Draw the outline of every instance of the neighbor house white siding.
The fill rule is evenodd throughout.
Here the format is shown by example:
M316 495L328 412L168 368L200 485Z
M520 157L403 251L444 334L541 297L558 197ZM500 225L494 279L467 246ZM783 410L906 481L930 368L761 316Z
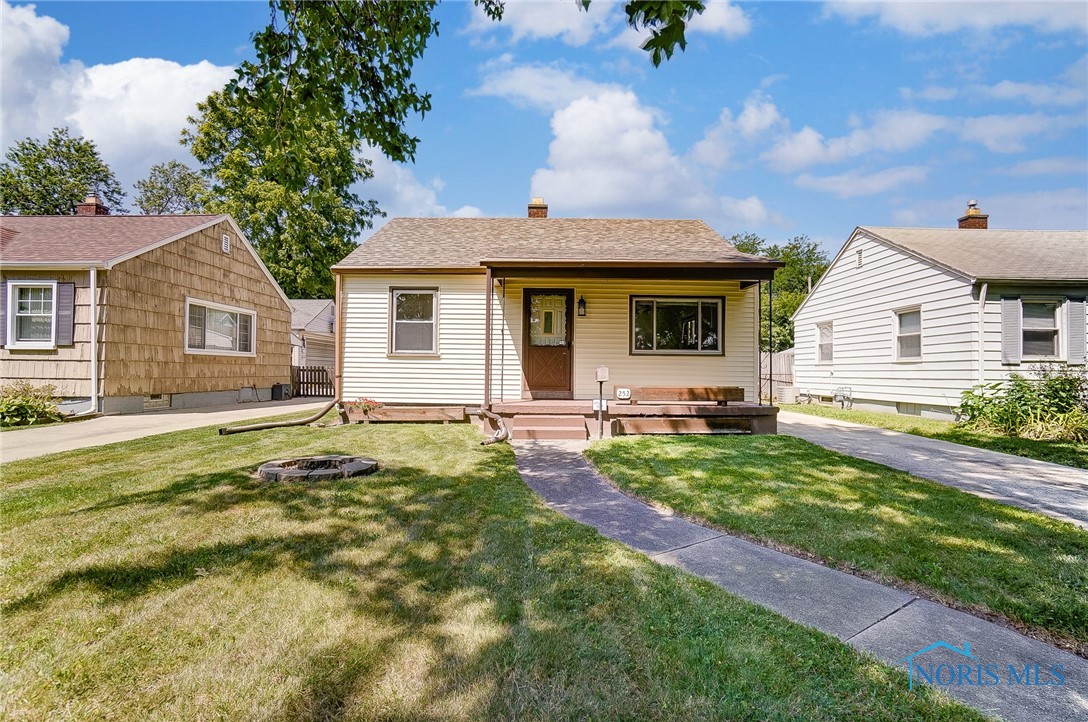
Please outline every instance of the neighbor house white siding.
M848 388L855 404L914 414L950 415L960 401L961 393L978 384L1003 380L1013 373L1028 373L1032 362L1010 365L1002 364L1001 297L1085 298L1088 288L1075 285L985 284L965 278L857 231L795 316L794 386L802 392L827 397L840 387ZM921 309L921 360L896 359L896 311L913 307ZM833 324L833 359L829 364L817 361L817 325ZM1059 310L1063 359L1068 358L1068 309L1064 302ZM987 295L980 317L980 293ZM857 265L857 250L862 250L862 266Z
M948 409L958 405L961 392L976 382L978 363L978 311L969 280L929 264L913 256L859 233L849 242L795 317L794 385L803 392L827 396L840 387L848 387L856 403L875 402L895 411L895 404ZM913 307L921 308L921 360L898 360L896 353L896 311ZM833 328L833 360L828 363L817 362L817 325L830 322ZM857 250L862 250L862 264L857 266Z
M491 401L515 401L522 399L522 347L523 289L528 288L571 288L576 300L584 295L588 308L586 317L574 317L573 342L574 398L596 398L595 368L602 364L609 366L612 380L604 387L606 396L611 398L613 385L723 385L743 387L748 401L755 401L757 378L757 287L742 290L737 281L648 281L623 279L516 279L495 285L493 309ZM485 280L483 275L434 274L343 275L344 308L344 399L367 397L386 403L481 404L484 392ZM725 298L724 355L630 355L630 296L709 296ZM398 357L389 355L389 289L394 288L437 288L439 292L439 346L437 357Z

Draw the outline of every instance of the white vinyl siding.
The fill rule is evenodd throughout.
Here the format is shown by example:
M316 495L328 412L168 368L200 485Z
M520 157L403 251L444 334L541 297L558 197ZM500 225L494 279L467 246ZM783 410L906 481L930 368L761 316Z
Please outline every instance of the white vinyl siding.
M859 234L850 242L795 316L795 387L814 394L828 396L838 387L849 387L854 400L870 400L893 405L897 402L949 408L958 405L961 391L972 386L977 376L977 301L972 299L972 286L966 279L933 267L904 252ZM924 308L925 333L918 341L923 360L910 363L899 363L899 320L895 311ZM834 362L827 364L817 362L817 324L830 322L833 326ZM863 251L864 264L856 266L857 251Z
M1043 291L1038 287L1000 287L990 282L982 314L982 335L979 331L979 294L982 284L973 287L969 280L857 232L795 316L795 387L817 395L829 396L836 387L849 387L856 403L869 401L894 408L896 403L949 410L959 404L961 392L981 382L998 381L1025 367L1002 364L1002 298L1085 297L1085 287L1052 287L1054 291ZM911 363L899 363L899 318L896 313L914 308L924 309L918 347L922 358ZM828 321L834 324L835 355L833 364L817 364L816 324ZM1066 348L1065 315L1059 312L1059 348ZM854 262L858 249L863 251L865 262L859 269ZM980 343L984 361L981 379L979 365Z
M345 275L343 282L344 306L343 391L345 400L367 397L383 403L456 404L479 404L483 401L485 301L483 274L391 274L387 275ZM441 355L414 355L398 356L390 354L390 288L403 289L438 289L437 346Z
M613 385L674 384L682 376L684 385L722 385L743 387L748 401L754 400L757 374L756 333L757 286L741 290L737 281L707 282L662 282L622 279L516 279L495 287L493 301L491 401L520 401L522 394L521 356L523 325L523 288L570 288L587 300L587 316L574 318L573 340L574 398L596 398L595 368L603 363L611 368L610 382L605 385L605 394L611 396ZM360 275L344 275L344 329L343 390L345 400L366 396L384 403L429 404L480 404L483 400L484 373L485 283L484 275L434 274ZM656 356L630 354L630 296L687 296L724 298L724 355ZM439 296L437 325L439 357L389 355L389 288L437 288Z
M572 288L576 299L584 295L587 305L587 316L574 318L573 345L574 397L580 399L596 398L598 391L595 368L603 364L610 368L610 381L604 384L605 397L611 397L613 386L646 385L733 386L745 388L745 400L754 401L758 362L756 322L758 287L754 285L742 290L737 281L656 281L629 279L516 279L508 280L504 302L510 330L500 338L496 325L492 390L493 401L518 400L522 397L520 357L522 345L522 291L526 288ZM678 297L724 299L723 348L721 353L668 355L631 353L631 297ZM499 356L504 342L506 346L505 367L500 364ZM500 308L494 317L502 316Z

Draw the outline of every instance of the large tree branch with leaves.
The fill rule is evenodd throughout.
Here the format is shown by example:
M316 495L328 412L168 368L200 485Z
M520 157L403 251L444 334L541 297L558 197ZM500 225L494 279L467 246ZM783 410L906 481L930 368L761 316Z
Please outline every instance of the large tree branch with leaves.
M6 151L6 162L0 164L0 213L27 215L72 215L89 192L94 192L115 213L125 213L124 203L125 193L113 172L101 157L94 143L82 137L70 137L68 127L53 129L48 139L42 141L32 138L26 138L16 142Z
M217 92L198 105L199 116L192 118L181 139L203 165L210 184L201 197L206 212L230 214L237 221L277 281L291 298L328 298L334 290L330 268L352 250L359 232L372 226L372 217L382 214L373 200L364 201L351 190L353 185L372 176L369 164L361 155L361 144L344 135L333 118L324 117L289 95L281 114L246 109L230 93ZM278 122L292 127L291 144L268 143L264 140Z
M391 159L402 162L414 159L419 140L405 131L406 120L415 113L422 117L431 109L431 96L411 81L414 63L423 55L430 37L438 33L438 23L433 17L436 0L393 2L382 0L335 0L331 2L306 2L302 0L271 0L269 24L253 37L257 61L243 63L227 91L241 106L267 114L273 121L266 130L268 142L290 143L296 129L286 121L292 116L288 104L297 101L323 117L336 119L342 132L354 140L377 147ZM690 18L704 11L704 0L631 0L624 5L629 26L650 33L643 45L655 66L686 47L685 30ZM506 0L473 0L493 20L501 20ZM592 0L573 0L571 11L588 10Z

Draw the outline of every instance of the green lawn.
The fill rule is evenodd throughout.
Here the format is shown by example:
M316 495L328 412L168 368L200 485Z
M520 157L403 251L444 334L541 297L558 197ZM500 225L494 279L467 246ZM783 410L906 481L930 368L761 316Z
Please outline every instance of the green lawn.
M908 692L905 674L858 654L842 643L731 596L707 582L653 562L547 509L518 477L507 445L479 447L480 434L467 425L369 425L325 429L295 428L220 437L211 429L187 431L4 465L0 516L4 571L0 583L4 636L0 659L4 675L0 717L43 720L64 719L300 720L515 719L977 720L982 717L927 688ZM258 462L288 454L338 453L372 454L385 468L373 477L311 484L267 484L249 475Z
M993 611L1045 635L1055 635L1083 652L1088 651L1088 534L1076 527L1033 512L995 502L872 463L855 459L789 436L734 436L724 437L621 438L594 444L586 455L623 490L712 525L802 550L841 568L862 570L872 576L919 585L941 597L973 609Z
M782 410L848 421L916 435L1069 466L1088 469L1088 444L1072 442L1034 440L994 435L963 428L949 421L898 414L865 411L820 405L788 404L778 404Z

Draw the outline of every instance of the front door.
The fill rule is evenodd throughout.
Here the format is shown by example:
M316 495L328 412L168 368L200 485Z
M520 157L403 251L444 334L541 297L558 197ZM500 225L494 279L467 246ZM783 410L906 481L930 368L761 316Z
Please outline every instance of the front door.
M525 352L524 367L526 391L528 396L535 399L569 399L573 397L572 371L573 289L526 289L524 293L524 344Z

